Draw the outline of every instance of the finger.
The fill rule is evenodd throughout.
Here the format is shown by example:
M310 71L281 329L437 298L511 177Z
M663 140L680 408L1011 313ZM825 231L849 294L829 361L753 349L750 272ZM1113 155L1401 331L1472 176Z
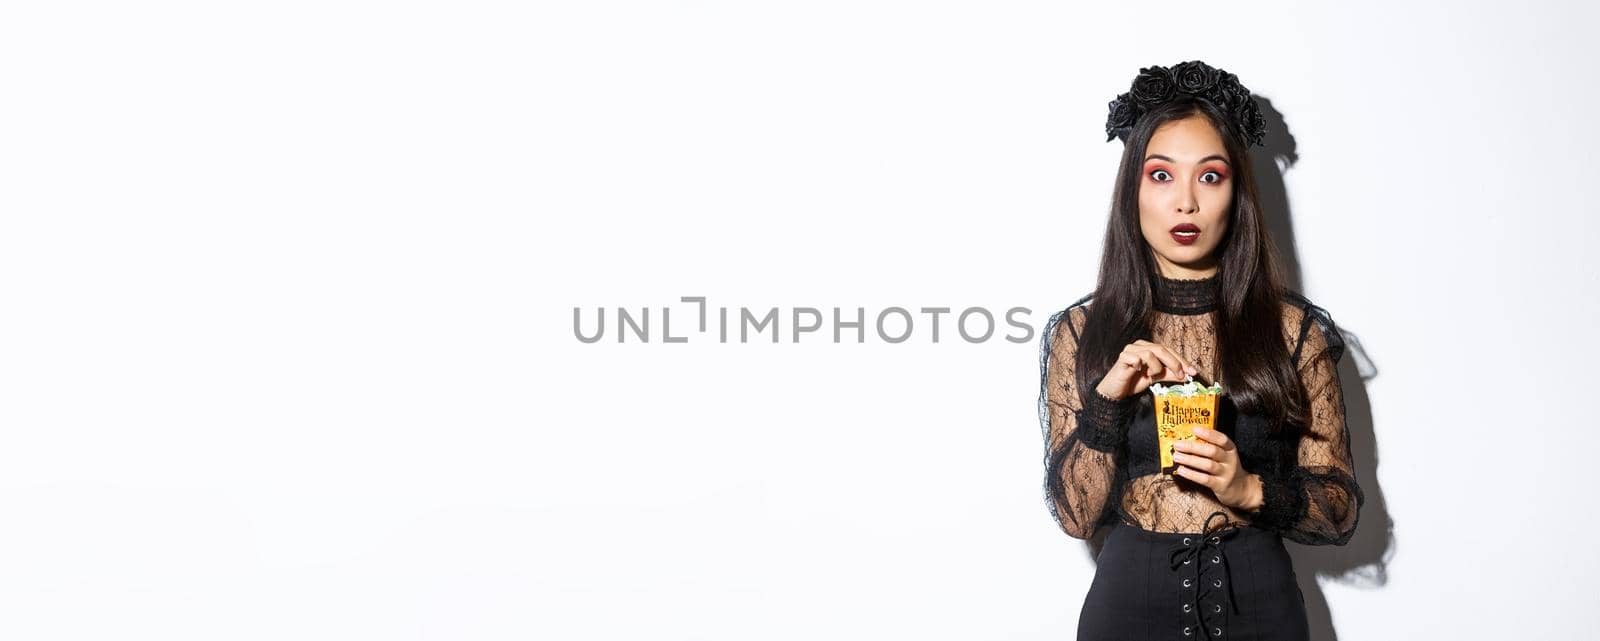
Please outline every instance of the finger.
M1122 366L1130 370L1139 371L1144 368L1144 363L1137 353L1129 351L1125 351L1119 358L1118 365Z
M1148 349L1140 353L1140 357L1145 365L1145 373L1152 378L1157 378L1166 371L1165 364Z
M1185 452L1192 455L1214 460L1223 460L1223 450L1215 445L1205 442L1196 440L1190 441L1188 447L1185 448Z
M1190 439L1185 439L1174 441L1172 445L1174 451L1180 451L1194 456L1216 460L1222 460L1222 450L1214 445L1203 441Z
M1182 453L1174 453L1173 458L1174 462L1192 469L1209 474L1215 475L1220 473L1222 466L1220 462L1210 459Z
M1216 430L1202 427L1196 427L1193 431L1194 435L1201 439L1214 445L1223 450L1230 450L1235 449L1233 441L1226 435Z
M1184 371L1184 361L1167 348L1160 345L1150 345L1149 349L1152 354L1165 365L1168 370L1179 372Z
M1209 488L1213 488L1218 477L1181 465L1176 468L1174 473L1185 478L1193 481Z
M1174 351L1169 350L1179 362L1182 370L1189 374L1198 376L1199 372L1198 367L1196 366L1186 358Z
M1180 381L1183 374L1194 374L1199 371L1193 368L1190 364L1171 350L1161 345L1154 345L1150 349L1158 354L1157 355L1167 366L1172 371L1178 373Z

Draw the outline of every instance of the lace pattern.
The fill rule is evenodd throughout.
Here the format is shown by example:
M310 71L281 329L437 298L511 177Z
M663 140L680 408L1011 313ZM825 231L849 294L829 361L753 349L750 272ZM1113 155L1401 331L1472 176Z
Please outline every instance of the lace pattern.
M1046 497L1052 516L1063 531L1076 538L1089 538L1097 527L1116 520L1154 532L1199 532L1212 512L1223 511L1234 521L1277 531L1287 538L1307 545L1344 544L1353 535L1363 497L1355 479L1337 367L1345 345L1329 315L1296 293L1283 302L1283 329L1311 403L1311 420L1297 444L1297 466L1286 474L1262 475L1264 503L1255 513L1236 510L1218 502L1211 490L1185 478L1157 473L1130 479L1126 453L1126 432L1137 398L1111 401L1092 388L1079 391L1075 375L1078 340L1088 315L1088 297L1053 315L1046 326L1041 345L1040 417L1046 444ZM1163 278L1155 291L1157 311L1151 325L1152 341L1168 346L1195 365L1204 380L1215 380L1218 364L1215 339L1215 278L1186 281Z
M1152 285L1153 301L1152 305L1157 311L1172 314L1196 314L1210 312L1216 309L1219 297L1216 289L1218 280L1215 276L1198 279L1177 279L1158 275Z

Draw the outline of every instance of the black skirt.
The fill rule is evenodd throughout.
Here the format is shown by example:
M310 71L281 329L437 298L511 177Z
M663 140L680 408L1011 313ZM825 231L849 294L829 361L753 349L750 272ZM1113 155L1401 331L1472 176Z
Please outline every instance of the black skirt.
M1258 641L1305 641L1310 637L1305 605L1289 556L1278 533L1249 526L1222 526L1221 519L1205 533L1158 533L1119 523L1107 535L1099 557L1096 573L1081 610L1077 639L1081 641L1221 640Z

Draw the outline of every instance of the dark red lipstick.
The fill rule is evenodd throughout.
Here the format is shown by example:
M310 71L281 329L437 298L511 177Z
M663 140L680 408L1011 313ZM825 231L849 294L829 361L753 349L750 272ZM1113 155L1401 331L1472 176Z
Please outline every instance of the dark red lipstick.
M1195 242L1198 238L1200 230L1197 226L1188 223L1184 223L1173 227L1168 232L1174 240L1180 244L1185 245L1189 245Z

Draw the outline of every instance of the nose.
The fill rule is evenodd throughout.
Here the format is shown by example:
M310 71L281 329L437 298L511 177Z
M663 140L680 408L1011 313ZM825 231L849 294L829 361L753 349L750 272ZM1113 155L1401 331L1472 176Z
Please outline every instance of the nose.
M1193 186L1186 184L1178 190L1176 197L1177 199L1176 206L1178 214L1195 214L1198 210L1198 203Z

